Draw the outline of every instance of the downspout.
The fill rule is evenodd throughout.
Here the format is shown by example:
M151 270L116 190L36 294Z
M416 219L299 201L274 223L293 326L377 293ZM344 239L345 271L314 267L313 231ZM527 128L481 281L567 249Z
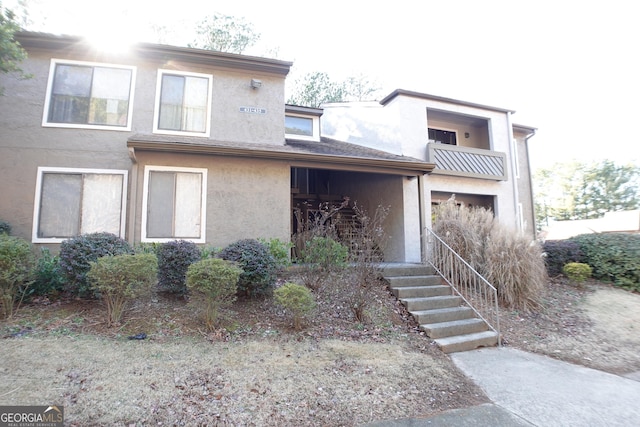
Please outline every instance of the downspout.
M425 230L427 226L425 213L426 207L424 203L425 176L421 173L418 177L418 193L419 215L420 236L421 242L421 263L425 264L427 261L427 238Z
M128 152L130 160L131 158L132 164L130 182L130 190L129 195L130 199L128 204L129 208L129 222L127 228L127 240L133 246L135 242L135 227L137 210L138 166L138 162L136 156L135 149L129 146Z
M535 129L525 137L524 142L526 152L526 156L528 173L528 177L530 193L531 203L531 220L533 235L534 240L537 240L537 228L535 210L535 202L533 192L533 188L532 171L530 162L529 149L528 143L529 139L533 137L536 133Z
M517 169L516 162L517 160L514 155L514 149L515 139L513 136L513 126L511 118L511 112L507 112L507 117L509 141L509 147L511 163L511 170L513 193L514 197L513 204L515 216L515 221L516 229L521 232L523 231L519 220L520 217L518 204L519 202L519 196L517 179L517 175L516 173Z

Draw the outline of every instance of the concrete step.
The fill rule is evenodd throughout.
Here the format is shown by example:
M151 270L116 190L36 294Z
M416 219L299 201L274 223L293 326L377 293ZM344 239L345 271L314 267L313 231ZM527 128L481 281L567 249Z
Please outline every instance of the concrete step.
M443 280L440 276L434 275L418 275L416 276L385 276L385 278L389 283L390 288L406 287L427 286L436 286L444 284Z
M438 296L422 298L419 297L415 298L404 298L400 300L405 306L409 312L443 308L459 306L462 301L462 297L449 295L447 296Z
M420 328L425 331L430 338L435 339L455 336L460 335L466 335L489 330L487 324L482 320L478 318L472 318L470 319L456 320L452 321L420 325Z
M392 276L404 276L427 275L431 275L435 274L435 270L431 266L424 264L384 264L380 267L382 267L383 277Z
M456 307L452 307L437 309L413 311L411 313L419 324L427 324L444 322L467 319L474 318L476 313L469 307L465 306L458 306Z
M443 296L452 294L452 290L449 286L441 285L436 286L426 286L404 287L391 288L394 295L398 298L423 297Z
M491 330L474 333L465 335L461 335L435 339L436 344L440 347L443 352L450 353L472 350L481 347L493 346L497 345L498 339L497 333Z

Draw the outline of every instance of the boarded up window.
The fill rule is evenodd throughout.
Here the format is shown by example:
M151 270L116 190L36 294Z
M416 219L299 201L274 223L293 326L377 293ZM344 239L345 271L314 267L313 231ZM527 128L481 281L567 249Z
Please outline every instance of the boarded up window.
M37 235L38 238L67 238L86 233L101 232L107 232L122 236L123 227L122 220L124 183L125 179L123 173L99 173L44 171L42 177Z

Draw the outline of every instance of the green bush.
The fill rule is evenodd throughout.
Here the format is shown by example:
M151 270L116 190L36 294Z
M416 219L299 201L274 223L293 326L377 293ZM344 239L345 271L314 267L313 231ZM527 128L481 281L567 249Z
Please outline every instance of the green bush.
M11 226L8 222L0 220L0 234L5 234L10 235L11 233Z
M330 237L321 237L317 236L305 242L302 258L304 263L314 264L322 269L327 270L340 269L346 267L348 256L348 248L344 245Z
M60 248L59 263L60 272L66 277L66 283L65 290L71 294L83 297L97 297L92 292L86 278L86 275L91 267L90 263L96 261L99 257L126 254L132 254L133 250L127 241L113 234L101 232L103 233L96 233L86 234L62 241Z
M34 264L34 256L29 243L23 239L10 236L6 234L0 234L0 301L2 317L10 318L16 310L15 303L19 296L25 292L25 288L29 286Z
M201 259L214 258L221 250L221 248L209 245L208 245L201 247L200 251L201 253Z
M303 318L315 308L316 304L312 293L307 287L293 283L288 282L274 291L274 296L277 304L285 308L292 314L293 318L294 327L297 331L301 329Z
M277 269L276 261L269 251L267 247L255 239L245 239L233 243L222 250L217 257L230 261L236 262L243 272L240 276L238 284L238 292L250 297L264 294L275 281Z
M186 278L187 287L192 293L196 300L203 300L205 307L205 324L210 330L214 330L218 322L221 309L225 308L231 305L236 298L237 286L242 270L232 262L217 258L207 258L192 264L188 268Z
M184 240L174 240L160 245L157 252L159 268L158 271L158 284L160 289L169 292L183 294L187 293L186 280L186 275L188 267L201 259L200 249L192 242Z
M119 324L126 304L131 300L139 297L150 291L156 279L158 263L155 254L136 254L128 255L104 256L91 263L91 267L87 275L88 280L101 295L107 309L107 322L109 326Z
M573 262L571 263L567 263L563 268L563 273L571 280L576 283L581 284L588 278L592 276L592 268L588 264Z
M610 234L585 234L573 237L569 240L576 242L584 255L584 262L590 265L593 270L593 277L596 279L611 282L618 286L632 290L640 291L640 235L624 233Z
M278 269L281 270L291 265L291 261L290 256L292 247L294 246L292 242L286 242L276 238L266 239L262 238L258 239L261 243L269 249L269 251L275 260Z
M543 243L543 251L545 254L545 265L549 276L557 276L563 273L563 267L568 263L576 262L579 263L583 262L583 255L578 244L574 241L568 240L550 240Z
M63 291L65 284L65 278L60 269L60 260L59 256L52 255L48 248L41 248L41 252L36 264L34 276L34 283L29 289L28 296L36 295L41 296L53 296Z
M139 242L134 244L133 250L135 254L141 254L146 253L153 254L157 254L160 244L155 242Z

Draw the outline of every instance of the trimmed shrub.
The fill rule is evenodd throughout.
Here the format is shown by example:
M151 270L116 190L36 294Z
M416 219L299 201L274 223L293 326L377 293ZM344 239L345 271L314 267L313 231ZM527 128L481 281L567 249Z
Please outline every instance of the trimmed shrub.
M220 252L217 257L230 261L236 262L243 272L240 276L238 284L238 292L251 297L266 293L268 289L274 282L276 277L277 267L276 261L269 251L267 247L255 239L243 239L229 245Z
M584 255L584 262L590 265L593 270L593 275L595 279L612 282L617 286L632 290L640 291L640 235L624 233L610 234L583 234L569 239L577 244Z
M87 281L86 276L91 267L90 263L96 261L99 257L126 254L132 254L133 250L127 241L113 234L112 233L96 233L86 234L69 239L62 242L60 247L59 264L60 271L66 277L66 283L65 290L71 294L82 297L96 297Z
M277 304L283 307L292 314L294 327L297 330L301 330L303 318L313 310L316 306L314 298L311 292L307 287L289 282L274 290L274 296Z
M158 284L160 289L169 292L183 294L187 293L186 280L186 275L188 267L201 259L201 255L200 250L196 244L192 242L184 240L174 240L160 245L157 252L159 268L158 271Z
M11 233L11 226L8 222L4 221L0 221L0 234L5 234L10 235Z
M291 265L291 260L290 258L291 250L294 246L292 242L283 241L277 238L266 239L262 238L257 240L269 249L269 251L275 260L278 270L283 270Z
M592 275L592 268L588 264L573 262L571 263L567 263L563 268L563 273L571 280L576 283L580 284L584 283L584 281Z
M330 270L341 269L347 266L348 252L348 248L344 245L330 237L323 237L317 236L305 242L302 256L303 263L314 264L324 270Z
M91 263L91 267L87 275L88 280L101 295L107 309L107 322L110 327L119 324L126 304L131 300L139 297L150 291L156 279L158 263L155 254L136 254L128 255L104 256Z
M160 244L155 242L139 242L134 245L133 250L135 254L141 254L146 253L153 254L157 254Z
M28 295L31 296L35 295L40 296L52 296L63 291L65 284L65 278L60 269L60 260L59 256L52 255L48 248L41 248L41 252L36 264L34 276L34 284L29 288Z
M34 257L30 244L26 240L4 234L0 234L0 304L2 317L7 318L11 317L16 310L15 303L21 293L24 295L25 289L29 284L34 265Z
M214 330L218 322L221 310L230 306L236 298L237 290L237 286L242 270L232 262L217 258L207 258L190 265L188 268L186 278L187 287L194 295L198 301L198 299L204 302L205 308L205 324L210 330Z
M578 263L583 262L583 255L577 242L569 240L550 240L543 243L543 250L545 254L545 263L548 275L551 276L557 276L563 273L563 268L566 264L574 262Z
M207 245L200 248L201 255L201 259L214 258L221 250L221 248L213 246Z

